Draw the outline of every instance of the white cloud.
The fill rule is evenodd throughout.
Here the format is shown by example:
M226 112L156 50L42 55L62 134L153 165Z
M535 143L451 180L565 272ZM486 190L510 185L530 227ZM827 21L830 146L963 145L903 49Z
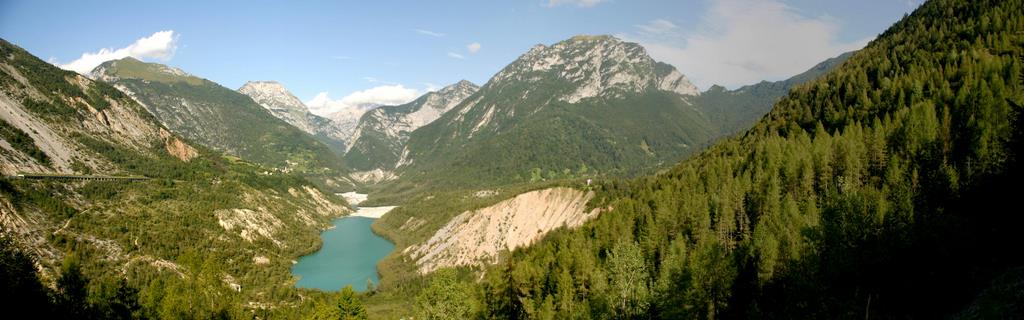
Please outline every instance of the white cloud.
M467 45L467 51L468 49L469 53L474 54L478 52L481 48L481 44L477 42L474 42Z
M133 57L138 59L151 58L158 59L166 61L172 58L177 48L177 43L178 35L172 30L166 30L157 32L148 37L142 38L137 40L129 46L120 49L104 48L94 53L87 52L82 54L81 57L67 64L59 65L62 69L71 70L83 74L89 72L97 66L107 61L120 59L128 57Z
M638 26L637 33L623 35L626 40L640 42L655 59L672 64L703 89L717 83L732 88L765 80L781 80L805 71L817 63L845 52L862 48L871 38L845 42L838 39L839 23L830 17L805 17L796 10L776 0L725 0L715 2L701 18L701 29L691 32L684 32L670 21L658 19Z
M456 59L465 59L465 56L462 55L454 52L448 52L447 55L448 57Z
M328 95L328 92L320 92L313 98L305 102L305 103L311 110L315 108L319 109L325 107L331 101ZM318 112L313 112L316 113Z
M414 32L424 35L435 37L443 37L446 35L443 33L441 33L423 29L413 29Z
M603 1L604 0L549 0L547 6L552 7L562 5L575 5L579 7L590 7L594 6Z
M436 91L442 88L438 85L434 83L426 82L422 83L421 84L425 87L425 91L428 92Z
M674 32L677 30L677 26L670 21L663 19L655 19L645 24L637 25L637 28L641 29L641 31L647 34L652 36L661 35L666 35Z
M336 100L331 99L328 92L322 92L317 95L306 103L312 113L323 116L340 113L351 115L357 117L367 111L382 105L397 105L406 103L415 99L421 94L418 90L404 87L403 85L398 84L396 85L385 85L354 92L340 99Z

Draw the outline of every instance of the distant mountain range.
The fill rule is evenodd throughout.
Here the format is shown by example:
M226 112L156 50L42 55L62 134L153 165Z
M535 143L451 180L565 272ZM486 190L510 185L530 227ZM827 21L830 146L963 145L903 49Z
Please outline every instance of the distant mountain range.
M581 36L531 48L480 86L463 80L398 106L374 106L328 117L316 116L280 83L251 81L235 91L177 68L128 58L105 62L86 75L63 70L0 38L0 291L6 303L45 318L282 318L339 317L343 308L383 318L440 317L471 318L994 318L1023 319L1024 256L1015 254L1023 218L1011 208L1019 193L1024 132L1023 0L929 0L858 51L829 59L792 78L729 89L716 85L702 92L676 67L654 60L641 45L609 36ZM392 240L396 250L378 263L379 283L369 282L366 294L332 293L295 287L294 262L321 247L320 232L353 210L337 193L372 190L367 202L400 206L374 222L372 231Z
M128 58L101 64L90 75L111 83L130 94L173 131L202 144L255 162L305 171L354 169L353 180L375 183L396 179L444 182L453 187L509 183L587 176L626 176L646 172L685 157L722 136L742 130L768 111L772 103L794 86L807 81L843 62L847 54L827 61L804 73L783 81L759 83L730 91L716 86L702 93L675 67L653 60L642 46L609 36L579 36L548 46L538 44L499 72L481 88L465 80L427 94L405 105L376 107L358 116L347 113L323 117L310 113L308 107L279 83L272 81L249 81L235 92L175 68Z
M147 63L131 58L105 62L92 71L91 77L111 83L132 96L162 123L176 133L210 147L251 161L289 170L297 170L305 172L323 172L327 170L346 170L340 157L311 135L290 123L280 119L268 108L263 107L248 96L177 69L154 63ZM281 105L275 109L288 108ZM262 98L273 99L270 95Z
M14 306L16 313L56 319L207 318L217 314L229 317L221 305L242 308L240 300L254 301L294 287L280 284L292 277L286 265L319 245L319 232L329 227L332 220L351 212L345 201L305 178L305 172L288 173L272 170L271 166L226 156L212 147L232 152L251 160L297 169L303 166L333 165L316 156L330 154L327 148L300 130L270 115L247 97L173 68L131 60L110 61L95 73L102 82L61 69L0 38L0 276L0 290L8 306ZM95 288L120 288L116 297L95 293ZM157 313L158 307L173 311L175 316ZM154 293L154 299L140 298L139 292ZM284 155L315 155L308 158L288 158Z
M398 176L416 181L449 182L451 186L482 185L599 175L623 176L644 172L679 160L722 136L739 131L766 113L774 102L794 86L809 80L841 63L846 55L831 60L788 80L762 83L733 90L716 87L702 93L680 72L670 65L653 60L642 46L608 36L578 36L549 46L538 45L499 72L476 92L435 121L409 134L408 145L399 155L395 172ZM389 163L383 163L379 167L386 170Z
M730 90L716 86L702 93L675 67L653 60L642 46L609 36L578 36L549 46L537 45L504 68L480 88L466 80L426 94L404 105L376 107L358 116L348 113L323 117L312 114L305 104L275 81L249 81L235 92L179 69L129 58L106 62L95 69L89 76L112 83L146 107L162 124L185 138L251 161L308 172L354 169L353 180L375 183L391 180L430 181L453 187L510 183L588 176L628 176L652 170L686 157L719 137L741 131L768 111L772 103L794 86L810 80L843 62L848 54L827 61L804 73L783 81L761 83Z
M431 123L453 108L469 96L479 90L479 86L464 80L433 92L430 92L411 102L397 106L388 106L377 108L367 112L360 118L359 125L352 139L353 143L345 158L349 166L356 170L371 170L375 169L390 170L394 168L399 160L411 133L417 129Z
M335 122L327 118L312 114L304 103L296 97L281 84L274 81L249 81L237 91L248 96L265 108L274 116L312 135L330 147L337 153L344 154L347 147L346 142L351 136L351 132Z

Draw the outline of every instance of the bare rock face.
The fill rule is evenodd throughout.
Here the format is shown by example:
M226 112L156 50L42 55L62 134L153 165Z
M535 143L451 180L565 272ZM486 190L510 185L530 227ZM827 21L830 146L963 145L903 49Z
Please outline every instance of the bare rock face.
M323 138L340 145L346 145L353 133L340 124L327 118L318 116L311 113L306 105L281 84L275 81L249 81L237 91L248 96L261 106L268 110L274 116L312 135Z
M354 179L384 181L390 180L374 176L375 172L382 171L389 173L401 162L401 154L412 132L436 120L477 91L479 87L469 81L463 80L436 91L427 93L413 101L402 105L381 107L368 111L361 117L353 135L346 157L347 163L354 169L360 170L365 174L353 174ZM369 177L360 179L360 175Z
M437 232L425 243L407 248L405 252L415 259L421 273L428 273L443 267L471 265L481 265L493 262L502 250L511 250L532 244L554 229L564 226L571 228L576 227L599 214L599 210L585 211L586 203L594 196L593 192L587 192L561 187L528 192L486 208L462 213L454 218Z
M310 112L308 106L291 93L285 86L275 81L249 81L237 91L249 97L275 117L311 135L328 146L334 151L341 154L351 146L354 124L333 120L327 117L321 117Z
M497 74L489 85L499 87L504 83L538 82L553 78L568 84L563 92L558 93L558 100L576 104L585 98L601 97L614 98L630 92L641 92L652 89L674 92L683 95L699 96L699 89L690 82L686 77L672 66L653 60L642 46L609 36L577 36L550 46L538 45Z
M109 173L119 170L105 155L97 153L82 142L87 138L96 143L109 143L143 154L162 153L160 149L152 147L163 141L168 142L167 152L177 157L190 159L198 154L195 150L164 129L133 97L99 82L77 74L63 74L63 80L74 89L67 92L46 92L28 79L29 75L23 74L17 66L25 62L7 55L0 60L0 77L15 85L0 87L0 119L10 131L19 131L32 142L32 148L45 155L47 161L29 155L24 145L17 148L8 141L0 141L0 172L7 174L22 172L57 173L74 173L81 170ZM40 109L38 105L48 105L51 109Z
M191 146L182 141L181 139L173 135L165 129L160 129L160 136L165 140L165 147L168 153L178 159L186 162L198 156L198 152Z

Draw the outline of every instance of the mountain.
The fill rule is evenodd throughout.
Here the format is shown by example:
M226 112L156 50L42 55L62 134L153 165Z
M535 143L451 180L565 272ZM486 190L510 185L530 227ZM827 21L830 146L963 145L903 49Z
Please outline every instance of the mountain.
M142 158L175 158L187 162L198 155L195 148L166 129L147 111L128 96L103 82L96 82L75 73L58 70L10 43L0 40L0 117L0 173L11 176L20 172L37 173L95 173L114 174L133 170L136 163L123 163L119 157L112 157L111 151L131 152Z
M839 64L845 58L839 57L788 80L763 83L734 90L717 87L702 93L679 71L670 65L653 60L642 46L609 36L578 36L549 46L537 45L503 69L475 93L433 122L411 133L406 150L401 151L396 174L415 185L427 181L457 188L589 176L629 176L650 171L683 158L701 149L719 137L735 133L765 114L773 102L793 87Z
M341 160L325 145L309 134L276 117L247 96L208 80L191 75L179 69L153 63L147 63L131 58L105 62L94 69L90 76L110 83L127 92L173 132L177 133L188 139L247 160L288 170L296 170L306 172L324 172L332 170L344 170Z
M462 163L416 172L409 170L416 168L417 158L406 155L406 162L413 162L408 168L399 168L400 176L385 176L393 181L382 186L392 194L376 197L376 201L404 202L404 206L391 212L375 225L375 231L395 240L396 246L405 253L415 251L426 243L440 239L450 239L452 234L477 234L472 225L460 225L453 214L498 204L493 199L501 199L525 191L538 190L546 186L561 186L576 178L588 178L599 181L602 175L595 174L592 167L581 167L569 173L532 170L521 181L529 179L530 183L510 183L499 181L502 172L488 171L489 163L470 163L484 169L474 168ZM759 83L730 90L716 86L697 95L674 94L681 100L708 125L706 133L714 137L730 136L748 128L770 110L772 105L792 89L817 78L842 65L853 53L847 53L820 63L803 73L781 81ZM434 254L426 256L396 256L385 260L381 265L400 266L380 269L381 274L390 281L400 282L411 275L403 271L434 264L439 261L493 261L494 256L486 250L464 250L437 260ZM538 159L556 159L567 150L596 145L600 148L613 149L598 143L612 140L580 134L575 139L563 139L564 143L560 148L531 158L520 158L516 160L527 164ZM496 163L501 163L503 155L533 151L531 143L550 139L540 135L522 137L521 151L507 147L469 144L486 151L474 154L495 154ZM548 228L537 228L530 219L521 219L503 224L502 228L527 228L539 239L546 235ZM637 118L627 112L642 104L624 105L614 115L596 119L601 121L598 125ZM492 238L479 240L462 248L501 248L509 238ZM541 219L581 216L586 211L581 207ZM531 206L546 207L559 207L552 197ZM522 216L521 209L506 208L502 215L506 217ZM464 245L449 245L451 241L438 242L447 249L459 247ZM453 147L453 158L466 151ZM460 176L462 170L474 171L474 175ZM651 135L657 135L659 126L649 131ZM560 132L571 132L576 128L566 127ZM614 179L622 174L606 174ZM667 131L675 127L662 125ZM525 122L538 121L527 118ZM653 163L654 168L664 168ZM412 134L420 134L424 128Z
M458 185L480 183L523 181L537 176L537 170L546 178L598 172L605 174L623 174L641 171L669 160L676 160L711 139L714 134L713 126L689 102L698 92L683 75L670 66L652 60L641 46L607 36L579 36L550 46L538 45L503 69L474 94L437 120L413 132L399 162L398 173L411 179L441 177Z
M344 144L345 148L341 153L346 153L354 143L355 133L361 117L367 111L381 106L382 105L371 103L366 104L348 105L338 110L325 115L324 118L329 119L334 127L340 132L340 136L344 137ZM307 107L325 109L330 101L325 93L322 93L307 103Z
M301 304L299 294L319 298L319 293L303 293L292 285L291 261L320 248L319 232L329 227L331 220L350 212L344 200L319 188L299 174L272 171L268 167L229 157L177 135L129 95L108 84L54 66L0 38L0 174L0 287L5 305L44 318L64 319L211 318L251 318L254 310L284 304ZM150 74L146 81L175 81L167 86L187 86L191 90L214 89L201 80L171 69L158 68L164 73ZM299 308L277 308L275 318L304 318L309 312ZM98 179L76 175L145 177L139 180ZM20 178L16 174L37 174L36 179Z
M770 111L773 104L780 98L784 96L793 88L813 80L839 66L855 52L848 52L833 58L828 59L816 65L807 71L784 80L771 82L765 81L756 84L744 86L734 90L728 90L720 86L713 86L699 96L693 99L693 104L717 126L720 133L727 135L745 130Z
M628 181L601 182L591 208L610 208L579 228L551 233L535 245L506 254L499 264L481 272L485 280L470 275L465 282L480 300L467 299L466 305L478 306L479 318L624 318L911 319L1016 319L1024 316L1021 294L1024 259L1018 252L1024 218L1014 208L1020 195L1021 159L1024 143L1024 57L1024 1L931 0L922 5L826 75L790 90L753 128L717 144L661 174Z
M393 170L399 159L411 132L423 126L432 122L477 91L479 87L468 81L464 80L436 91L427 93L413 101L403 105L379 107L363 114L352 138L353 144L345 156L346 162L350 167L356 170L368 171L374 169Z
M657 62L647 55L646 50L636 43L625 42L610 36L588 36L582 35L548 46L536 45L493 77L485 87L490 90L509 91L505 97L495 92L483 97L492 102L504 101L516 97L529 100L531 96L546 100L551 99L569 103L576 103L588 98L618 98L650 90L673 92L682 95L698 95L699 91L684 75L668 64ZM534 108L543 108L547 103L543 103Z
M349 140L349 135L339 126L329 119L312 114L305 104L279 83L274 81L249 81L237 91L248 96L261 106L267 109L274 116L290 124L315 137L338 153L343 154L346 149L345 141Z

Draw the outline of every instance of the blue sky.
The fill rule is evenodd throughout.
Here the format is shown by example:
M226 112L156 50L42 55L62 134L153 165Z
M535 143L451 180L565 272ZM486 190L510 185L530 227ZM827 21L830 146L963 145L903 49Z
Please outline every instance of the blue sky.
M397 102L464 78L480 85L534 44L551 44L578 34L609 34L643 44L656 59L672 63L704 90L713 83L734 87L763 80L778 80L799 73L824 59L861 46L919 4L917 0L700 0L696 1L592 0L458 1L20 1L0 0L0 36L57 65L68 65L88 53L98 53L103 49L175 66L235 90L247 80L277 80L306 102L323 92L335 102Z

